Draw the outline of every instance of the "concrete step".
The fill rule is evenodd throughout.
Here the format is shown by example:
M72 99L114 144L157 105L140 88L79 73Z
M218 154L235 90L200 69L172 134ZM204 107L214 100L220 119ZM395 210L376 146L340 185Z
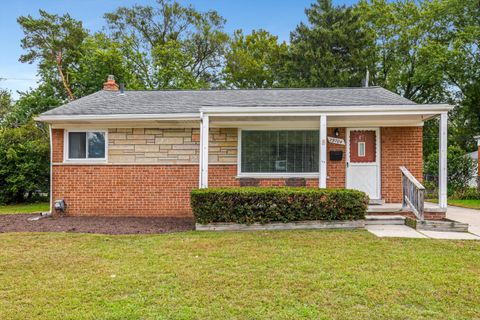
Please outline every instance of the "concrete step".
M405 225L405 218L404 216L396 215L367 215L365 221L365 225Z

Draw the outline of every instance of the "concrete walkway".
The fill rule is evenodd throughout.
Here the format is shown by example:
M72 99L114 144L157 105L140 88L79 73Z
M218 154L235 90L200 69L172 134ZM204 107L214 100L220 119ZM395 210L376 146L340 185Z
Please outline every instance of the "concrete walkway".
M449 206L447 212L447 218L453 220L469 224L469 232L476 235L480 236L480 210L464 208L453 206Z
M379 237L390 237L413 238L421 238L467 240L480 240L480 210L461 208L459 207L449 206L447 212L447 218L453 220L470 224L469 225L469 232L451 232L429 231L422 231L416 230L405 225L392 225L388 224L384 225L367 225L365 229Z

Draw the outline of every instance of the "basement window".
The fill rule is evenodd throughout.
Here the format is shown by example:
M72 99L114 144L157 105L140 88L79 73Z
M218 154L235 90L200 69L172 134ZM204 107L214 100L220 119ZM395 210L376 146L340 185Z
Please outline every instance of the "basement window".
M80 160L101 161L106 160L106 131L69 131L66 136L66 140L67 160Z

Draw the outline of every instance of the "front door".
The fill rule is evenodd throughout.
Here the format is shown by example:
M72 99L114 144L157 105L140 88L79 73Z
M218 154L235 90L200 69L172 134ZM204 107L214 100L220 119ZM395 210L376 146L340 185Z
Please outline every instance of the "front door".
M379 129L347 129L347 156L346 161L347 171L346 169L347 180L346 187L352 189L363 191L369 195L370 199L376 200L380 200L380 159L379 152L380 148Z

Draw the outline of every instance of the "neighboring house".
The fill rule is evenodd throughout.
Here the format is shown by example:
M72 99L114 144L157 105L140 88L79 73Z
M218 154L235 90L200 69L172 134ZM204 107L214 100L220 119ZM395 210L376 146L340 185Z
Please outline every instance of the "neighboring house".
M418 180L422 179L422 126L426 120L440 116L441 165L440 172L440 206L446 208L446 153L447 113L452 107L442 104L418 104L380 87L315 89L212 90L120 91L113 79L109 78L103 90L44 113L37 119L50 124L52 151L52 201L64 199L67 205L66 213L72 215L138 215L191 216L189 193L193 188L240 186L265 186L304 185L311 187L348 188L363 190L376 202L398 203L402 202L402 178L399 166L405 166Z
M479 171L478 167L479 159L479 151L475 151L467 154L467 156L474 160L475 164L475 176L470 179L469 184L470 187L477 187L477 179L480 174L478 173ZM480 147L479 148L480 150Z

